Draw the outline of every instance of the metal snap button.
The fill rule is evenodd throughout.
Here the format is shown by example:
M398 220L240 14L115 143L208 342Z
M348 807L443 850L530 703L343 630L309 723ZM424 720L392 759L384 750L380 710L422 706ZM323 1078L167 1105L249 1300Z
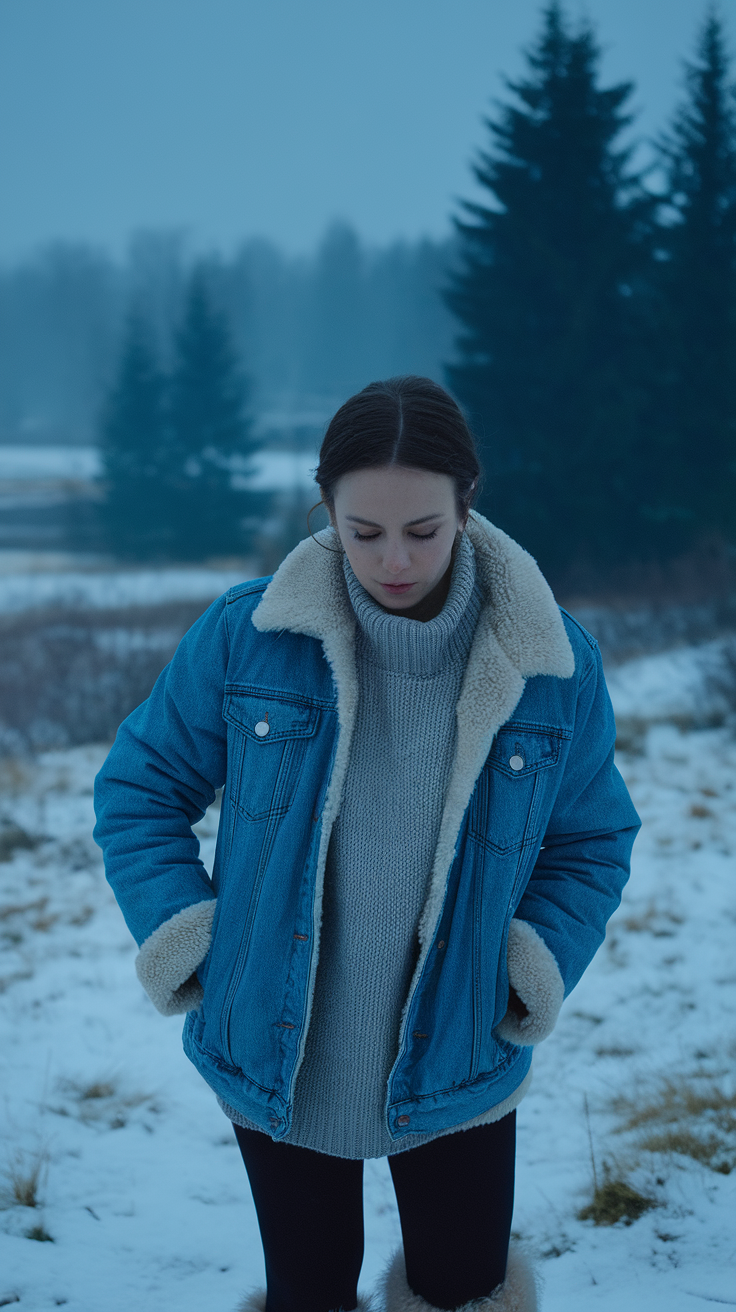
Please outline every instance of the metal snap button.
M525 764L523 757L519 755L513 755L509 760L509 765L512 770L517 771L522 770Z
M408 1125L410 1122L410 1117L407 1115L402 1115L397 1118L397 1125L402 1127Z
M254 730L255 734L260 737L264 737L270 732L270 726L268 722L268 712L266 712L263 720L262 720L255 724Z

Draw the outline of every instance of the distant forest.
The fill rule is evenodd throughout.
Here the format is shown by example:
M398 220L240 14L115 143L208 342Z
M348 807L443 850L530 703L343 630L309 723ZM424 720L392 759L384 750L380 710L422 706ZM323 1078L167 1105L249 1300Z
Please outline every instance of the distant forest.
M249 240L230 259L214 256L197 262L214 299L226 315L247 382L252 419L292 416L305 422L285 435L290 442L302 438L313 444L331 410L347 396L374 378L413 371L444 381L444 366L452 351L453 319L440 294L447 279L451 242L400 242L383 249L368 248L347 224L333 224L312 256L289 257L267 240ZM169 361L193 261L180 234L147 232L134 236L126 260L117 262L103 252L85 245L56 244L15 267L0 270L0 442L87 444L98 440L101 407L116 371L128 313L133 308L153 326L163 362Z
M187 259L183 241L167 234L139 235L122 265L85 248L57 247L0 277L0 440L100 441L104 463L102 520L115 551L149 555L219 555L243 548L269 514L265 502L249 502L247 462L259 442L314 445L328 416L345 397L375 378L414 371L448 384L472 422L486 473L477 505L569 587L623 566L656 565L707 551L732 573L736 556L736 86L723 21L708 8L683 78L680 104L653 147L653 167L639 169L630 136L633 84L600 85L600 48L589 22L572 23L559 3L547 4L523 74L486 121L487 138L473 169L482 200L460 204L451 239L368 249L347 225L332 226L313 257L289 258L265 241L250 241L232 258Z

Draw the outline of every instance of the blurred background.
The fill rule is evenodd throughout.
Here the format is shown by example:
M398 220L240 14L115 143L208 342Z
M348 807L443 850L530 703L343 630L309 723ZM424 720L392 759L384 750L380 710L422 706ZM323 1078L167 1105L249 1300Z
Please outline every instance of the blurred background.
M565 7L475 0L358 4L176 0L5 2L0 9L0 565L0 744L10 752L109 738L123 715L142 699L182 633L209 600L237 579L270 572L305 533L317 450L328 418L345 397L375 378L414 371L450 386L475 428L487 472L478 507L533 552L561 597L592 629L612 658L724 630L736 616L736 108L732 56L733 8L708 9L698 0L573 0Z
M618 724L617 760L644 821L623 903L550 1041L535 1053L535 1084L520 1110L516 1227L544 1271L547 1312L687 1312L697 1300L733 1304L733 1187L736 1158L733 932L736 786L736 0L369 0L0 0L0 1306L91 1312L226 1310L264 1277L257 1226L229 1126L180 1050L179 1021L156 1014L134 978L132 941L112 898L92 836L92 782L122 718L145 697L188 626L229 585L270 572L306 533L318 449L330 414L352 393L378 377L418 372L450 387L473 424L486 470L478 507L536 556L559 598L600 641ZM400 1234L386 1162L366 1163L366 1293ZM217 800L195 828L209 870L218 831Z

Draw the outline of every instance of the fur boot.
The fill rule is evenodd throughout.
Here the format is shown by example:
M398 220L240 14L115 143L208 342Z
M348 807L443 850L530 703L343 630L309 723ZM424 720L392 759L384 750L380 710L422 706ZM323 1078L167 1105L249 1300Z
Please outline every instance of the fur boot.
M535 1278L529 1259L517 1245L512 1243L509 1252L506 1277L502 1285L487 1298L472 1300L456 1312L538 1312L538 1302ZM421 1297L414 1294L407 1284L403 1254L400 1249L392 1261L383 1279L383 1288L385 1312L437 1312Z
M242 1300L238 1305L237 1312L265 1312L266 1298L266 1293L265 1289L255 1289Z
M238 1306L237 1312L265 1312L266 1298L266 1291L262 1289L256 1289L246 1296ZM372 1312L372 1307L371 1300L359 1297L356 1312Z

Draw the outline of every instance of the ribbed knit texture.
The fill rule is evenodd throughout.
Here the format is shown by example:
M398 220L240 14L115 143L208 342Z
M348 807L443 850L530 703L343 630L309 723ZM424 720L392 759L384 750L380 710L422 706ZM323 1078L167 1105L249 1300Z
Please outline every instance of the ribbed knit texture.
M358 714L340 811L333 830L327 862L321 945L313 1011L304 1060L296 1085L294 1115L288 1141L343 1157L380 1157L392 1149L384 1115L388 1075L397 1055L400 1020L418 950L417 928L426 893L455 746L455 708L481 602L475 587L474 552L464 535L455 558L449 594L441 614L429 622L412 621L383 610L360 585L345 556L345 578L357 620L356 656L359 686Z
M333 829L327 859L319 960L313 1006L303 1063L297 1078L292 1126L284 1141L332 1155L350 1158L378 1157L411 1148L438 1135L413 1135L392 1142L385 1121L387 1082L398 1053L400 1022L418 952L418 924L427 892L456 743L456 705L483 597L475 581L474 550L465 534L456 552L449 594L440 615L424 623L385 612L362 587L344 557L345 580L357 619L356 656L359 690L357 717L339 816ZM496 1109L502 1115L524 1095L521 1090ZM223 1103L226 1114L240 1124L257 1129ZM495 1118L493 1112L459 1128Z

